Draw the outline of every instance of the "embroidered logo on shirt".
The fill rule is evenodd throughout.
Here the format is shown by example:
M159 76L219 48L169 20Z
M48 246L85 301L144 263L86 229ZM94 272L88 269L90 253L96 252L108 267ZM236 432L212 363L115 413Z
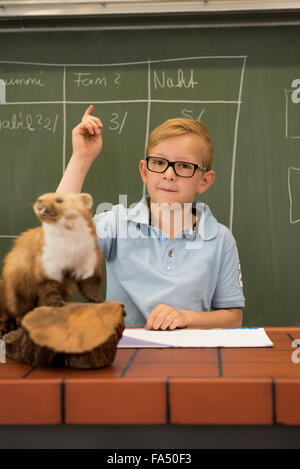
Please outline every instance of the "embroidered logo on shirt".
M238 272L239 270L238 277L238 281L241 288L243 287L242 276L241 270L241 266L239 262L238 267Z

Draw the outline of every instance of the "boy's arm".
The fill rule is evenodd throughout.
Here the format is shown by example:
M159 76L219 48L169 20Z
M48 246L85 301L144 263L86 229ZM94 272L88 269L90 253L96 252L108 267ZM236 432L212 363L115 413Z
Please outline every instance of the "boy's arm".
M232 308L230 309L221 309L217 310L200 312L188 310L182 310L182 312L186 317L187 327L214 328L231 328L242 327L243 313L243 309L239 308Z
M59 193L77 193L81 191L84 180L88 171L94 160L101 151L103 143L101 132L103 125L101 120L91 115L94 109L92 104L84 113L81 123L74 128L72 132L72 139L73 153L61 180L56 192Z
M204 328L236 328L242 326L243 309L239 308L222 309L211 311L204 311L202 312L190 310L178 310L168 305L163 304L159 304L151 312L145 326L146 329L160 329L164 330L168 329L173 330L176 328L195 327Z

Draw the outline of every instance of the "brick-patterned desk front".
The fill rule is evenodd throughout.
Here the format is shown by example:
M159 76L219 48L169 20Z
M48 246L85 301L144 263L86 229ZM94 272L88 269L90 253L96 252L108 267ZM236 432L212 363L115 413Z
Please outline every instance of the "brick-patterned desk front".
M300 328L267 327L266 332L274 343L274 348L137 349L119 349L113 364L107 368L94 370L54 369L35 368L7 359L7 364L0 364L0 425L49 425L56 424L139 425L172 424L195 425L270 425L275 424L300 425L300 364L292 362L292 353L296 351L292 346L293 339L300 339Z

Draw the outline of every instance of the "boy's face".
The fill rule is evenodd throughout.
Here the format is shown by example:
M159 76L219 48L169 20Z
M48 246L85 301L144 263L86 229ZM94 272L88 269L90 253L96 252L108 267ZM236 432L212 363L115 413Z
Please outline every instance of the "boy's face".
M214 181L215 175L214 171L203 172L197 169L193 176L189 178L181 177L176 175L173 168L169 166L164 173L157 173L147 170L146 160L141 160L139 166L141 176L143 181L147 186L148 191L152 203L166 203L171 206L174 203L179 203L183 206L184 203L193 203L196 193L203 193L211 186ZM156 156L164 158L171 162L180 161L188 162L200 165L204 163L202 155L204 154L205 144L200 136L192 133L188 133L180 136L169 137L152 147L148 156Z

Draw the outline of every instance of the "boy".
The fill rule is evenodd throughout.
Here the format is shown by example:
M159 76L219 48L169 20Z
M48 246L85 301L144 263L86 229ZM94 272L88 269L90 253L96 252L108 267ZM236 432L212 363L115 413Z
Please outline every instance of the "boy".
M212 328L242 327L242 311L245 301L243 294L236 243L229 229L217 222L207 205L194 202L195 194L204 192L214 183L215 173L211 170L213 149L206 127L201 122L188 119L171 119L155 129L150 135L146 151L147 157L138 164L142 180L146 184L149 196L145 197L132 209L127 210L120 204L115 206L109 211L94 217L100 247L106 259L107 273L107 300L123 302L126 312L125 323L127 327L145 327L149 329L162 330L189 327ZM72 132L73 154L57 190L58 193L80 192L86 175L93 161L101 151L102 145L101 130L103 126L101 120L92 115L94 107L90 106L86 111L80 124Z

